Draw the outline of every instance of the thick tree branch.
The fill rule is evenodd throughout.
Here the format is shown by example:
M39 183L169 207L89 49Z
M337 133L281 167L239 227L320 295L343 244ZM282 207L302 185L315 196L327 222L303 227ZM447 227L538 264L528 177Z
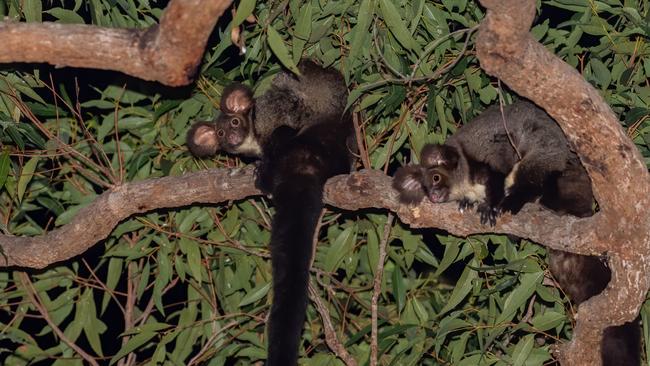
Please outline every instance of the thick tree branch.
M489 11L482 23L477 40L477 53L483 69L502 80L517 93L530 99L543 108L558 122L579 155L592 180L594 192L600 208L599 225L589 225L593 233L573 231L570 237L575 240L576 252L588 252L587 246L608 250L613 279L602 294L589 300L579 308L573 340L563 352L563 363L571 365L600 365L600 341L603 329L611 325L634 319L650 286L650 278L646 275L650 267L650 177L640 154L621 127L616 117L600 94L574 69L565 63L532 38L528 31L535 13L535 0L481 0ZM551 241L535 240L550 247L555 247ZM550 226L541 226L548 230Z
M196 203L213 203L240 199L261 193L254 187L253 166L242 169L213 169L176 177L166 177L128 183L105 192L89 205L80 210L71 222L42 236L34 237L21 237L0 235L0 245L9 261L0 260L0 266L16 266L30 268L43 268L50 264L66 260L82 253L96 243L108 237L117 224L130 216L162 208L180 207ZM539 242L548 242L551 248L574 252L573 245L582 237L593 237L594 227L598 225L598 215L591 219L581 219L558 216L535 205L526 205L518 216L502 216L494 228L481 225L478 216L459 213L455 204L433 204L426 201L416 207L405 207L398 202L396 193L391 189L391 178L378 171L363 171L333 178L325 186L325 203L347 210L357 210L365 208L384 208L395 212L403 222L415 227L437 227L456 235L462 236L489 231L497 233L510 233ZM606 248L600 248L580 253L587 254L602 253ZM538 230L545 226L548 230Z
M494 227L482 225L478 215L459 212L457 203L434 204L425 199L419 206L410 207L399 203L396 192L391 188L391 178L378 171L363 171L346 176L340 176L329 180L325 188L325 201L330 205L353 211L366 208L383 208L395 212L403 223L409 224L412 228L438 228L457 236L466 236L485 232L511 234L537 242L548 243L548 247L575 253L597 255L603 253L608 247L583 247L574 245L581 237L594 238L593 231L600 222L600 215L587 219L581 219L569 216L559 216L537 205L527 204L516 216L508 215L501 216ZM539 230L542 226L546 230Z
M231 4L232 0L171 0L158 25L145 29L121 29L82 25L51 23L26 23L0 22L0 38L3 44L3 50L0 54L0 63L17 62L45 62L59 67L66 66L114 70L146 80L157 81L172 86L186 85L191 82L197 67L201 60L207 40L220 16Z
M177 177L167 177L124 184L105 192L89 205L81 209L70 223L39 237L17 237L0 235L0 245L9 262L0 259L2 265L36 268L43 268L50 264L71 258L84 252L91 246L107 237L119 222L132 215L166 207L179 207L197 203L213 203L242 198L259 193L252 183L252 168L233 170L209 170Z

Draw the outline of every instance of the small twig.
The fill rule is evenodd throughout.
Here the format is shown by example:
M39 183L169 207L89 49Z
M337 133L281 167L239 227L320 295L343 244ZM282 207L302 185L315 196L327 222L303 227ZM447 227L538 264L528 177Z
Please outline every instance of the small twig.
M312 240L312 252L310 261L309 268L312 268L316 253L320 229L322 228L323 224L322 220L324 216L327 211L324 207L320 213L313 235Z
M140 275L136 275L139 271L138 265L136 261L130 261L127 266L127 294L124 317L124 329L128 331L134 327L135 323L134 318L134 314L137 298L136 293ZM125 357L121 358L118 362L118 366L127 366L132 365L135 361L135 354L131 352ZM128 243L130 248L134 247L137 240L134 238L129 238L125 236L125 239ZM122 337L122 346L125 346L131 338L130 334Z
M380 43L377 37L377 17L375 17L375 21L373 22L372 33L374 43L375 47L377 53L381 59L383 64L394 74L403 79L406 78L406 75L402 74L399 70L395 69L385 58L380 48Z
M386 154L387 157L390 157L392 155L394 146L397 136L397 134L393 133L389 135L389 139ZM409 108L408 108L404 110L404 111L400 116L397 122L394 126L398 126L402 124L405 120L409 110ZM388 170L390 161L390 159L386 159L383 170L384 174L388 174Z
M54 97L53 99L55 110L56 131L60 131L60 127L59 123L60 119L58 101L58 95L54 90L54 84L52 75L50 72L49 77L51 85L51 89ZM41 83L47 88L49 88L49 86L44 82ZM60 99L65 103L63 104L67 104L62 98Z
M134 324L138 324L140 326L144 325L147 319L153 310L154 304L154 297L152 296L146 306L145 309L139 317L134 320ZM173 287L174 287L180 279L177 277L170 281L170 282L161 292L161 296L165 294Z
M361 128L359 121L358 113L352 113L352 117L354 126L357 145L358 150L364 169L371 169L371 165L366 145L365 137L365 133L362 133Z
M70 165L82 176L93 183L97 184L97 185L106 189L112 188L111 184L102 180L99 176L90 170L85 168L76 161L74 160L70 160ZM81 191L85 191L82 188Z
M124 163L123 156L121 152L120 141L118 127L118 117L119 105L122 98L125 92L126 84L124 84L122 88L121 94L115 102L114 115L114 129L116 149L116 153L118 158L119 170L119 183L123 183L124 179Z
M313 285L313 281L310 281L308 286L309 294L317 309L323 321L323 327L324 329L326 342L329 348L348 366L357 366L357 362L347 351L343 345L339 340L337 336L328 310L318 293Z
M314 287L313 282L311 279L308 285L308 290L323 320L323 324L326 337L326 342L331 349L345 362L347 366L357 366L356 360L353 359L337 338L336 333L327 309ZM310 261L309 268L312 268L316 253L320 229L322 228L323 224L322 219L327 211L324 207L320 213L313 235L312 242L312 253Z
M18 108L23 115L27 118L49 139L56 143L57 146L72 156L76 157L80 161L102 173L106 176L110 176L110 172L107 171L106 168L96 163L86 156L81 153L76 149L62 141L57 135L52 134L32 112L30 108L22 102L14 89L10 88L10 93L6 94Z
M522 317L521 322L522 323L528 323L532 318L534 314L534 306L536 298L536 294L533 294L533 295L530 300L528 305L526 314Z
M263 317L257 316L251 313L235 313L214 318L217 319L223 319L241 316L247 316L256 321L243 326L232 334L222 343L227 344L231 341L239 337L240 335L245 333L264 324L267 320ZM218 335L215 337L211 336L208 340L208 345L210 341L213 343L219 339L225 338L229 335L226 331L230 328L232 328L238 325L242 325L242 321L234 321L225 325L219 332L214 332ZM216 349L205 345L199 353L203 352L203 354L197 355L192 358L188 364L188 366L195 364L209 351L213 353L218 352L218 348ZM212 322L214 320L208 320Z
M424 60L427 55L431 52L439 45L446 40L451 37L458 34L467 33L467 37L462 50L459 55L463 55L467 47L469 39L472 33L478 29L478 24L473 27L459 30L450 33L444 36L429 44L422 53L414 65L413 70L410 76L411 79L415 79L415 75L421 64ZM452 63L455 65L456 62Z
M500 113L502 118L502 122L509 142L515 151L519 160L523 159L522 158L521 154L514 141L508 128L508 127L504 112L504 99L502 93L501 82L498 78L497 82L498 84L497 93L499 97L499 103Z
M452 61L442 68L437 70L430 75L426 75L421 77L417 77L411 76L403 78L386 78L369 84L361 85L359 89L362 91L368 91L381 86L392 83L407 84L409 85L416 82L420 82L424 81L428 82L436 78L445 73L455 66L464 55L468 47L470 37L468 35L459 53ZM466 30L472 32L478 28L476 26Z
M227 334L225 331L238 325L240 325L240 322L235 320L227 324L223 327L218 332L214 332L206 342L198 353L189 361L187 365L190 366L196 364L201 361L201 357L206 353L218 338L223 337Z
M213 214L211 215L213 220L222 235L226 238L227 242L232 244L230 247L238 249L246 253L250 254L264 258L270 258L270 254L256 251L248 248L236 239L232 239L226 231L217 215ZM224 242L218 243L179 233L173 233L167 230L167 233L182 237L184 236L198 242L205 243L211 245L224 246ZM159 227L156 229L165 232L165 230Z
M251 199L247 201L257 210L265 224L266 228L270 230L271 226L271 221L266 211L260 207L256 200Z
M115 302L115 303L120 309L123 314L125 313L125 309L124 308L119 301L119 299L115 296L115 292L107 287L105 283L100 280L97 276L95 272L84 258L82 258L82 262L89 272L91 276L92 277L97 281L102 289L111 296Z
M394 216L391 212L387 216L387 220L385 225L382 239L380 243L378 260L374 280L373 294L371 301L371 346L370 366L376 366L378 359L378 301L381 291L381 285L384 268L384 263L387 253L387 246L393 222Z
M81 111L81 105L79 101L79 95L80 89L78 84L78 80L75 76L75 91L76 101L74 109L62 98L54 91L53 82L52 83L52 90L55 97L54 99L60 98L63 102L71 111L73 115L75 115L84 135L89 142L88 145L92 153L96 158L99 164L106 167L106 172L110 174L108 177L112 184L117 184L111 164L110 160L106 154L103 148L96 139L93 134L89 132L83 119Z
M51 328L56 335L60 338L62 342L72 349L88 363L94 366L99 366L98 362L90 355L73 342L67 338L65 334L52 320L46 308L42 304L38 295L28 275L24 272L20 272L19 275L27 296L32 304Z
M281 4L270 13L266 21L264 26L265 28L269 26L278 15L285 9L289 2L288 0L283 0Z

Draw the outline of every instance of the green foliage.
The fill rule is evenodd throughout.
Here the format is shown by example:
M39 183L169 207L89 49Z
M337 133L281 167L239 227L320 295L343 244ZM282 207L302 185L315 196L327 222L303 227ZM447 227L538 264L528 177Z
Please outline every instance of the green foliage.
M15 235L37 235L65 224L100 192L122 181L136 181L214 167L242 166L238 159L226 156L204 161L192 159L184 147L185 132L193 121L214 117L222 88L233 80L249 82L260 93L283 64L291 70L302 56L342 70L350 89L349 107L360 113L370 167L392 171L398 166L416 160L416 154L426 142L439 142L498 98L497 83L480 70L468 31L482 20L484 11L475 1L373 0L348 1L296 0L266 2L241 0L234 19L222 18L206 53L196 85L177 92L111 73L101 74L45 67L2 65L0 73L0 230ZM28 283L19 270L0 270L0 357L6 365L25 365L43 361L54 365L83 364L69 341L106 364L122 364L131 356L137 364L251 364L266 357L264 326L270 302L269 224L272 211L265 198L256 198L213 206L190 207L152 212L125 220L103 241L79 258L28 273ZM391 229L379 303L379 351L383 365L543 365L551 360L549 345L570 337L572 310L561 292L548 281L544 248L526 241L514 242L503 236L481 235L460 239L395 223ZM645 157L650 157L650 89L649 2L611 0L593 1L543 0L533 36L583 74L606 98ZM324 218L312 272L315 288L326 305L340 340L361 365L369 360L372 286L383 240L387 212L342 212L333 208ZM86 23L112 27L145 27L158 22L162 9L146 0L30 1L0 0L0 14L16 21ZM322 318L315 307L309 306L301 362L310 365L342 365L325 344ZM241 24L247 53L240 56L230 40L230 28ZM648 304L641 314L647 330ZM256 15L255 24L244 20L250 14Z

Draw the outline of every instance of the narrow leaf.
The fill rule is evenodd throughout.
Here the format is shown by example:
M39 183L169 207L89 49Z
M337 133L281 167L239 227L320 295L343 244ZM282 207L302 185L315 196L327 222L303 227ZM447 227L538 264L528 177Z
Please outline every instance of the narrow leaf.
M364 48L365 42L369 35L368 28L374 12L374 3L370 0L363 0L359 7L359 12L357 18L357 23L352 31L353 37L350 46L349 60L350 64L359 56Z
M347 253L353 246L356 239L356 235L355 226L350 226L341 232L336 239L329 249L328 254L325 260L324 269L327 271L331 272L335 270L340 262Z
M3 187L8 177L10 166L10 160L8 151L4 151L0 157L0 189Z
M18 195L17 198L21 202L25 192L28 185L32 178L37 164L40 157L36 156L30 159L23 167L22 172L21 170L21 175L18 181L17 191Z
M299 75L300 73L293 60L284 42L281 37L275 29L271 26L269 26L267 31L268 35L268 42L270 47L272 51L282 64L294 73Z
M256 4L256 0L242 0L239 5L237 9L236 14L233 19L232 24L232 28L237 27L252 13L254 9Z
M143 332L129 339L126 345L121 348L110 361L109 365L112 365L122 358L138 348L143 345L158 334L154 332Z
M511 320L518 308L526 302L529 297L533 294L537 285L543 276L543 272L539 272L535 273L529 273L523 274L520 278L520 285L513 291L509 294L504 303L503 310L499 317L496 319L496 324Z
M454 240L445 244L445 250L441 261L439 266L434 275L434 276L438 276L448 268L454 261L457 257L460 250L460 244L458 240Z
M380 0L380 7L383 17L391 32L400 43L406 48L414 51L417 47L415 42L399 14L398 10L391 0Z
M468 265L462 273L448 301L438 315L439 316L454 308L457 305L468 295L472 288L472 284L473 280L477 277L477 272L469 267ZM475 259L471 261L470 265L477 265L477 261Z
M42 4L41 0L24 0L23 5L23 13L27 22L42 22Z
M566 320L566 316L564 314L554 311L547 311L540 315L536 316L531 319L531 323L535 329L542 332L554 328Z
M513 366L523 366L526 362L533 348L534 336L533 334L528 334L521 339L517 344L514 349L512 357L513 361Z
M293 60L296 64L300 60L306 43L309 38L311 33L312 19L312 9L310 3L306 3L302 8L298 19L295 28L293 38Z
M75 12L70 10L56 7L58 8L54 8L44 11L57 18L60 23L71 24L83 24L84 22L83 18Z
M271 286L270 282L260 286L258 286L250 291L240 302L239 305L241 307L255 302L265 296L268 292Z
M590 60L590 64L593 74L595 78L601 86L606 87L611 83L611 74L607 66L603 64L603 62L598 59L594 58L594 59Z
M201 270L201 258L200 249L198 243L193 242L186 246L187 252L187 257L188 265L190 270L190 274L200 283L202 279Z
M112 257L109 261L107 273L106 275L107 277L105 284L107 289L114 291L118 283L122 273L122 267L123 259L121 258ZM103 313L106 309L110 300L110 291L104 292L101 308L101 313Z
M401 312L403 309L405 304L406 292L405 286L401 271L399 267L400 266L396 266L394 272L393 270L392 279L393 295L396 300L398 308L398 312Z
M166 323L161 323L156 321L152 321L141 326L134 327L122 333L123 336L128 335L136 335L142 333L156 332L170 327L170 325Z

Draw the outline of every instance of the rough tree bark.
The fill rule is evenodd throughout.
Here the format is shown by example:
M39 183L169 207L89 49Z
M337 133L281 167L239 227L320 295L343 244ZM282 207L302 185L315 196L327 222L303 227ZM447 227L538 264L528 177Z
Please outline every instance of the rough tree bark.
M626 137L613 113L600 95L573 69L554 56L527 33L535 13L535 0L481 0L488 11L480 29L477 41L477 52L483 69L507 83L515 92L534 101L556 119L575 148L591 177L601 212L587 219L559 217L535 205L526 205L519 215L501 217L493 231L527 238L551 248L582 254L607 254L613 278L605 292L580 305L573 339L561 353L563 363L569 365L600 365L600 342L604 328L634 319L650 285L647 275L650 257L650 181L646 167L633 143ZM47 62L61 66L91 67L116 70L148 80L156 80L171 85L188 83L197 65L210 30L230 1L171 0L159 27L137 31L66 25L0 23L0 36L5 47L0 62ZM39 268L74 257L106 237L120 221L132 215L166 207L177 207L195 203L212 203L242 198L260 193L254 188L252 168L240 170L212 170L175 177L168 177L125 184L105 192L75 217L72 222L45 235L31 238L0 235L0 244L7 260L0 260L0 265ZM331 179L326 186L326 203L343 209L354 210L372 207L393 210L402 221L414 227L436 227L461 236L485 232L476 215L461 215L454 204L433 204L425 202L416 207L401 206L390 186L390 178L377 171L365 171ZM95 42L99 38L102 44L96 49L79 46ZM187 22L188 13L198 16Z
M0 54L0 63L17 62L43 62L58 66L69 66L120 71L126 74L146 80L157 81L170 86L181 86L191 82L202 57L207 40L217 21L225 10L230 6L233 0L171 0L158 24L146 29L129 29L107 28L97 26L51 23L28 23L0 22L0 34L3 50Z
M89 205L81 209L71 222L40 237L20 237L0 235L0 242L5 258L0 257L0 265L34 268L43 268L50 264L66 260L82 253L96 243L106 238L120 221L132 215L166 207L179 207L197 203L219 202L241 198L259 193L252 183L252 168L237 170L209 170L177 177L167 177L124 184L103 193Z
M176 177L167 177L123 184L105 192L78 213L71 222L42 236L34 237L23 237L0 235L0 242L6 261L0 256L0 266L15 266L29 268L43 268L51 264L69 259L80 254L109 235L117 224L130 216L162 208L180 207L196 203L214 203L245 198L260 193L254 186L254 168L248 167L241 169L212 169ZM325 202L332 206L348 210L358 210L366 208L382 208L396 212L401 220L413 227L437 227L455 235L462 236L486 232L477 215L460 214L455 204L432 204L427 201L416 207L407 207L400 204L391 186L391 178L378 171L365 170L348 175L338 176L329 180L325 188ZM594 252L590 247L583 248L575 244L583 237L588 237L593 229L584 219L558 216L536 205L526 205L518 215L501 217L494 228L496 233L509 233L543 243L548 242L548 247L586 254ZM547 226L549 230L537 230Z
M650 181L647 168L631 140L627 137L609 106L596 90L574 69L551 53L528 32L535 14L535 0L480 0L488 10L477 37L477 55L484 70L502 80L517 93L532 100L547 111L559 124L580 157L592 180L594 194L601 212L585 222L594 232L587 236L579 236L574 248L590 248L593 254L607 252L612 279L603 293L582 304L577 313L573 339L562 352L562 363L569 365L599 365L601 332L609 325L618 325L635 318L650 286L650 279L647 275L650 264Z

